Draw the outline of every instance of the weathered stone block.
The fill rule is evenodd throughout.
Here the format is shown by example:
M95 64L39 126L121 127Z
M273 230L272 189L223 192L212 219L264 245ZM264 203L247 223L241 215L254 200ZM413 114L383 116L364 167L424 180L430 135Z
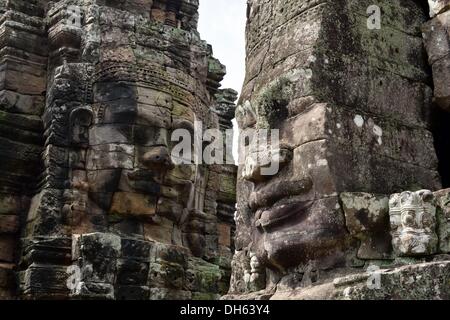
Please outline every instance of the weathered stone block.
M69 291L67 284L68 282L69 274L66 267L60 267L48 265L34 265L29 267L26 271L24 271L19 274L20 288L23 294L32 297L39 297L48 299L55 298L60 298L68 295Z
M153 196L134 193L116 192L113 197L111 206L110 213L115 214L126 216L131 216L138 217L146 219L150 218L156 214L156 198Z
M174 228L174 222L165 218L155 219L154 223L146 223L144 226L144 238L148 241L154 241L169 245L173 244Z
M219 224L218 225L218 236L219 234L218 240L218 244L226 247L231 248L231 239L232 241L231 234L231 227L229 224L221 223Z
M109 231L122 237L133 237L137 239L144 239L144 228L145 222L140 219L130 217L126 217L118 215L108 215L108 222L105 224L109 224L110 228Z
M428 2L430 9L430 16L433 17L438 14L450 9L450 1L448 0L428 0Z
M89 191L94 194L97 193L103 194L107 194L112 193L117 190L117 187L121 179L122 175L122 171L119 167L118 169L112 169L89 171L87 173L87 180L89 184ZM108 205L109 208L109 202Z
M174 166L170 152L169 148L163 145L159 145L155 146L140 146L136 147L135 160L135 166L139 168L150 170L153 172L165 173L168 169L169 170L175 167Z
M439 241L439 252L444 253L450 253L450 189L445 189L447 190L442 190L434 193L438 207L437 212L438 232L437 230Z
M192 292L192 296L191 299L195 301L196 300L202 301L209 300L219 300L220 296L219 294L206 293L198 292Z
M295 149L292 164L294 181L297 180L304 179L309 176L311 177L314 182L312 185L315 193L320 197L334 195L336 191L335 181L332 175L332 170L326 156L326 151L327 149L325 140L318 140L310 143L306 143Z
M115 295L115 299L120 300L147 300L149 299L150 291L149 287L143 286L127 286L121 285L116 288Z
M390 258L392 249L391 244L389 212L389 199L387 196L361 193L341 193L340 198L345 216L346 225L351 235L355 237L361 241L357 256L361 259L383 259Z
M22 252L22 258L21 263L22 265L43 264L66 265L71 263L71 255L72 243L71 238L61 237L38 237L30 239L23 239L21 244Z
M424 24L422 28L424 42L428 55L428 60L431 66L437 61L446 57L450 52L450 45L448 40L450 36L450 31L448 31L448 26L450 23L450 12L445 12L433 19Z
M138 192L143 194L156 195L162 194L163 187L161 184L162 180L161 174L156 171L147 169L148 170L122 170L120 176L120 180L117 189L120 191L132 193ZM113 185L115 188L118 185Z
M14 236L10 235L0 235L0 262L12 263L15 261L16 251L16 240Z
M171 109L172 107L172 102L173 98L170 94L142 86L138 86L137 88L138 102L143 104Z
M132 258L137 260L148 261L150 256L150 251L152 247L152 243L147 241L143 241L131 239L123 239L123 237L121 241L122 255L123 258Z
M189 300L193 297L192 296L191 292L187 291L179 290L175 290L163 288L150 288L150 300Z
M194 112L190 109L185 106L178 103L175 103L172 111L172 115L174 123L175 128L185 128L182 124L183 122L187 122L193 126L194 125L195 117Z
M78 287L76 291L71 294L75 299L87 299L110 300L115 299L114 288L111 284L100 283L92 282L80 282Z
M8 264L0 263L0 300L13 300L16 296L16 279L14 271L15 264Z
M247 299L295 300L437 300L447 300L449 294L447 277L449 265L448 261L443 262L434 262L410 265L387 269L379 268L363 273L359 273L348 276L335 278L334 281L322 283L308 288L300 288L292 290L280 290L275 293L260 292L252 295L248 295Z
M151 251L151 261L155 261L160 264L162 260L163 261L174 263L183 266L183 268L187 268L188 259L189 255L189 250L184 247L180 247L172 245L168 245L157 243L155 243Z
M135 87L127 83L105 82L99 82L95 84L93 89L95 94L94 102L105 102L123 99L135 99L137 95Z
M195 176L195 166L193 165L188 164L185 164L177 166L168 172L166 178L170 183L177 184L186 183L190 181L193 181Z
M138 116L136 120L136 124L153 127L160 128L165 128L170 129L172 124L171 115L170 110L164 107L148 105L144 104L138 104L137 109Z
M220 175L219 176L219 191L218 200L226 202L234 202L235 197L236 193L236 179L233 175L227 174L222 174Z
M366 277L362 279L361 283L354 285L350 283L340 285L338 299L350 300L381 300L390 299L394 300L398 299L407 300L447 300L450 296L448 281L449 261L445 262L433 262L400 267L392 270L381 270L371 274L366 272ZM374 278L380 276L379 283L379 288L369 277Z
M9 90L17 92L21 94L28 95L40 95L46 90L45 85L44 79L45 75L41 68L35 66L23 64L22 62L14 61L10 60L3 63L3 75L0 82L0 89L5 90ZM24 83L24 74L27 81Z
M180 221L181 218L184 213L183 211L184 209L180 204L180 203L171 199L164 197L159 197L156 212L156 214L169 220L175 222Z
M101 256L91 257L77 259L77 263L80 268L80 281L87 283L100 283L113 285L114 283L116 274L118 270L117 267L117 262L115 259Z
M150 126L138 125L133 126L134 142L140 146L150 147L155 146L168 146L169 137L168 130L164 128L159 128Z
M103 145L95 146L88 152L87 157L87 162L86 166L87 170L94 170L117 169L134 169L134 150L135 150L134 146L125 144L105 144Z
M75 266L79 266L80 270L78 285L72 289L72 293L75 297L86 298L91 298L114 299L114 285L115 284L118 265L117 259L121 256L121 238L116 235L104 233L94 233L79 236L74 238L73 250L73 258L76 262Z
M81 236L78 241L78 246L80 246L80 253L81 257L85 257L89 259L92 257L118 258L121 252L121 238L115 235L106 233L94 233L90 234L86 234Z
M186 287L189 291L194 292L202 292L206 293L211 292L219 292L218 288L221 281L225 281L222 278L222 274L219 266L211 264L199 259L191 258L189 262L188 268L186 272Z
M128 125L103 125L99 126L96 126L90 129L89 136L90 141L89 142L91 146L106 144L126 144L131 141L133 141L133 137L132 126Z
M445 110L450 110L450 90L448 85L449 81L448 76L450 68L450 33L449 29L450 21L450 5L448 1L449 0L429 1L432 18L435 15L433 19L425 24L422 29L425 46L428 54L430 64L433 70L433 77L435 88L434 94L436 103Z
M21 209L21 200L19 196L10 195L6 194L0 194L0 214L17 214Z
M0 92L0 104L1 108L9 112L29 114L32 115L41 115L43 111L44 107L44 97L37 95L26 95L18 93L8 90L4 90Z
M450 83L450 54L444 58L438 61L433 64L433 70L435 86L435 99L438 105L445 110L450 110L450 89L448 83Z
M150 287L157 287L174 289L178 290L183 289L186 280L185 277L186 277L184 268L180 265L172 262L163 262L159 263L150 263L149 277L148 281Z
M13 268L11 267L14 265L2 264L0 266L0 288L8 289L12 288L15 281L14 276Z
M14 234L18 232L19 230L19 217L16 215L0 215L0 234Z
M127 258L129 259L120 259L117 264L117 278L116 280L118 284L123 285L146 285L149 271L149 264L147 263L134 260Z

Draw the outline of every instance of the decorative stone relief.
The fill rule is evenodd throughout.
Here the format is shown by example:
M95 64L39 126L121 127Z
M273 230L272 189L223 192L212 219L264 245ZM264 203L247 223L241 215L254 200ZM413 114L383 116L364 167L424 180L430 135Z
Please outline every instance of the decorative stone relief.
M435 197L431 191L425 190L414 192L406 192L392 195L389 202L392 240L393 247L399 256L424 256L434 254L437 250L438 238L436 232L437 226Z

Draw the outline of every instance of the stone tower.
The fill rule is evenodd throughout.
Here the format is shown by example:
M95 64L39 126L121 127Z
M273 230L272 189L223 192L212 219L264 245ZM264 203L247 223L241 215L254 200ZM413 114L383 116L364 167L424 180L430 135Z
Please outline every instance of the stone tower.
M433 81L425 50L422 29L429 18L425 2L410 0L380 1L350 0L310 1L248 0L246 77L236 114L242 132L258 132L264 129L279 130L280 142L278 149L266 149L252 143L246 144L238 174L236 250L229 298L328 298L370 298L385 299L393 296L405 298L449 298L448 276L450 262L447 253L449 219L445 202L448 192L433 193L422 189L439 190L442 184L432 130L433 96ZM448 109L448 68L443 67L449 54L448 20L441 14L433 23L443 24L438 33L428 24L430 47L440 45L439 55L431 53L434 74L435 102ZM385 286L378 291L364 285L371 275L367 270L378 270L386 266L394 268L377 274ZM278 164L278 174L262 175L265 162L258 162L268 151ZM402 279L417 272L423 274L422 282L402 283ZM440 13L448 9L448 1L437 1ZM432 288L428 296L420 295L416 288ZM420 264L434 258L442 263ZM401 269L406 263L414 266Z
M204 128L230 129L235 107L236 91L219 89L226 68L213 57L211 47L201 40L197 31L198 0L1 0L0 4L1 16L1 55L0 147L2 158L0 167L0 298L117 299L183 299L216 298L228 290L233 237L235 166L207 166L196 163L174 164L170 153L176 142L171 141L171 133L178 129L193 131L195 121L202 121Z

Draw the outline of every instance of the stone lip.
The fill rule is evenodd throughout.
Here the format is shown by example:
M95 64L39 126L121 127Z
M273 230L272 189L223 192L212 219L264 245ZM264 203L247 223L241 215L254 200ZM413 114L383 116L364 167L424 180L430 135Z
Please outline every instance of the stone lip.
M251 209L255 211L258 209L265 207L270 207L275 204L279 201L285 198L304 194L311 190L312 186L312 181L309 179L304 179L299 181L283 181L274 183L270 183L257 187L255 191L250 194L249 205Z
M284 205L274 206L269 209L260 211L256 213L256 217L261 216L256 222L257 226L261 226L267 233L269 228L284 222L291 217L295 215L300 215L308 210L312 206L313 202L309 201L310 202L304 202L292 203Z

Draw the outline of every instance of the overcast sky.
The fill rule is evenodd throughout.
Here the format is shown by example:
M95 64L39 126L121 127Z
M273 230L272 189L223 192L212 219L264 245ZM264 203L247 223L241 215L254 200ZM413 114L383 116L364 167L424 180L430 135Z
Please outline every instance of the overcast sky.
M245 74L245 33L246 11L246 0L200 0L199 21L199 31L203 40L207 41L213 46L214 56L227 66L227 74L222 84L222 88L233 88L240 93Z
M222 82L222 88L232 88L240 93L245 75L245 35L246 13L246 0L200 0L199 19L199 31L203 40L209 41L213 48L214 56L227 66L227 74L225 78ZM236 122L233 121L235 133L234 135L233 154L235 161L238 161L238 131Z

